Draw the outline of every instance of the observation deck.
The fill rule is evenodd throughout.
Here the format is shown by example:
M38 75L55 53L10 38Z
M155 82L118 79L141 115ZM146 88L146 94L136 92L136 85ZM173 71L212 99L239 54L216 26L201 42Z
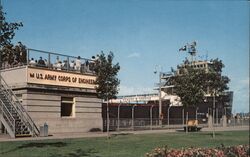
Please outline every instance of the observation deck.
M94 69L95 60L88 59L80 57L70 56L57 53L43 51L39 50L31 49L27 49L27 51L21 54L17 54L7 55L2 60L1 74L8 84L12 89L17 89L29 87L36 88L49 88L64 89L77 91L78 90L88 92L95 92L95 83L96 77L93 69Z

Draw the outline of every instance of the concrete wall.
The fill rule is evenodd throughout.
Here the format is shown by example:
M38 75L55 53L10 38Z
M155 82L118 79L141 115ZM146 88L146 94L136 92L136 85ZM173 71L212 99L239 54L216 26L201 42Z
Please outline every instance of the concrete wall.
M46 122L49 127L49 134L57 133L72 132L88 132L92 128L98 128L102 129L101 104L101 100L96 98L82 97L75 97L75 117L61 117L61 95L33 94L23 94L22 96L24 108L25 107L29 113L31 117L35 122L38 127L42 125Z
M8 85L9 86L13 87L17 87L22 86L27 84L27 71L26 66L21 66L23 67L16 67L14 68L1 70L1 75L4 79Z

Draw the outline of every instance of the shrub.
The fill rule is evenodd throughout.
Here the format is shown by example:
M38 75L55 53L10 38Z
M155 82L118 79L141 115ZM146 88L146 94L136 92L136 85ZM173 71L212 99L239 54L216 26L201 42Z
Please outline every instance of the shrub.
M88 131L91 132L100 132L102 130L99 128L92 128Z
M170 149L166 146L162 148L156 148L150 153L146 153L145 157L211 157L209 156L216 157L249 157L250 150L249 145L242 145L226 147L223 145L220 146L222 147L212 148L192 148L180 149Z

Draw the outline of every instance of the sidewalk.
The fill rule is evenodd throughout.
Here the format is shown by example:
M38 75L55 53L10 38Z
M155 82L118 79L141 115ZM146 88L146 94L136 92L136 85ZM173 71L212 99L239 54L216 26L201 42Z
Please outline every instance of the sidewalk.
M80 138L84 138L103 137L107 137L107 133L105 132L98 132L94 133L91 132L87 133L67 133L57 134L53 134L53 136L43 137L34 137L16 138L10 138L10 136L6 134L0 134L0 142L7 141L19 141L38 140L59 139L65 139ZM143 134L149 134L168 133L178 132L182 131L183 133L183 130L179 129L166 129L162 130L162 129L160 130L149 130L131 131L112 132L110 132L111 137L113 134L113 136L121 134L136 134L134 135ZM245 130L249 130L249 126L239 126L237 127L214 127L215 131L234 131ZM213 128L202 128L201 132L206 132L213 131Z

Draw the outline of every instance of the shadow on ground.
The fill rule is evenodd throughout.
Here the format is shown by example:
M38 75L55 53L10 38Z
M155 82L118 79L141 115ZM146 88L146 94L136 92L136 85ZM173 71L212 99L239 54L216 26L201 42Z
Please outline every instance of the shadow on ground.
M49 157L60 157L58 156L63 157L102 157L95 154L98 153L98 152L93 149L84 150L80 149L78 149L70 153L64 155L58 154L53 154Z
M53 142L48 143L42 142L33 142L25 144L24 144L15 148L9 150L1 153L0 154L6 154L12 152L17 151L21 149L28 148L32 148L36 147L37 148L52 147L64 147L68 144L67 143L61 142L55 142L51 143Z

